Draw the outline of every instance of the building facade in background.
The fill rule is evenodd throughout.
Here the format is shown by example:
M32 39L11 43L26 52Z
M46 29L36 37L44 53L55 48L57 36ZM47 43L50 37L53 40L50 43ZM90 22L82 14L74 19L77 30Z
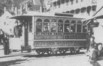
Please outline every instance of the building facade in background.
M94 17L98 16L103 15L103 0L50 0L49 2L49 6L50 6L48 10L48 12L53 13L54 11L54 13L58 12L63 13L70 13L74 14L75 17L79 17L89 19L92 17ZM103 37L101 37L103 33L103 19L98 19L94 21L99 22L99 26L97 28L93 28L93 30L96 44L97 43L103 43L103 39L102 41Z
M50 0L50 5L49 12L53 12L56 13L54 12L67 13L71 13L75 15L76 16L80 17L84 17L84 18L89 16L93 16L96 12L97 11L103 6L103 1L101 0Z
M34 12L32 11L37 12L44 12L45 10L44 0L26 0L22 1L19 5L19 7L14 7L14 10L17 16L18 15L25 14L29 12Z

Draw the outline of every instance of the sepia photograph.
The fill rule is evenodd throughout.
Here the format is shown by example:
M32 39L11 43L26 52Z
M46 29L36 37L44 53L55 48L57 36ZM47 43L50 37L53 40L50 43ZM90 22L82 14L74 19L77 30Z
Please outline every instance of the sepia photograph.
M0 66L103 66L103 0L0 0Z

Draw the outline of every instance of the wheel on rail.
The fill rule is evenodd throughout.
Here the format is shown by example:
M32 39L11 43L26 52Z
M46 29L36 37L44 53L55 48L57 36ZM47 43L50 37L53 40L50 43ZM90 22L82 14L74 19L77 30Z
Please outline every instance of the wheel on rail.
M39 55L43 55L44 53L40 50L36 50L37 54Z
M75 48L75 53L79 53L80 52L80 48Z
M62 50L59 50L60 55L61 54L62 54L66 53Z
M44 55L44 52L40 51L39 54L40 55Z
M52 53L49 51L47 51L47 54L50 55Z
M76 50L76 53L80 53L80 50Z
M70 48L70 53L73 54L75 53L75 49L74 48Z
M57 54L58 48L53 48L50 50L52 55L53 55Z

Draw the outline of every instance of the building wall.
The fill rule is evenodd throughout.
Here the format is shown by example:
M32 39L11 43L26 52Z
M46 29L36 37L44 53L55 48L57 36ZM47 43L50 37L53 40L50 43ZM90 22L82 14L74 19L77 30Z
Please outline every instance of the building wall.
M56 0L52 2L51 0L51 5L49 13L50 12L61 12L62 13L63 12L68 13L72 13L76 16L86 17L89 16L94 16L92 15L102 7L103 1L101 0Z
M23 1L21 4L20 2L20 7L19 8L15 8L16 14L21 15L21 14L25 14L31 11L42 12L43 12L44 7L45 9L44 4L44 0L27 0Z

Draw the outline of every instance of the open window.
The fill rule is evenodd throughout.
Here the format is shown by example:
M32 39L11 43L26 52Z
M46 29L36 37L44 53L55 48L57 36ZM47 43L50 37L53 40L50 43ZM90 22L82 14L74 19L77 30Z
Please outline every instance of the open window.
M51 32L56 32L57 30L57 26L56 19L52 19L50 25Z
M36 32L37 34L42 32L42 20L41 19L37 19L36 22Z
M71 21L71 31L74 32L75 32L76 26L76 21L72 20L74 21Z
M64 21L60 20L58 22L58 32L63 32L63 22Z
M66 20L64 26L64 32L69 33L67 32L71 32L71 29L69 20Z
M50 32L50 25L49 27L50 23L49 19L45 19L43 23L43 32Z
M82 28L82 23L83 22L79 21L77 23L77 32L80 33L83 31L81 30Z

